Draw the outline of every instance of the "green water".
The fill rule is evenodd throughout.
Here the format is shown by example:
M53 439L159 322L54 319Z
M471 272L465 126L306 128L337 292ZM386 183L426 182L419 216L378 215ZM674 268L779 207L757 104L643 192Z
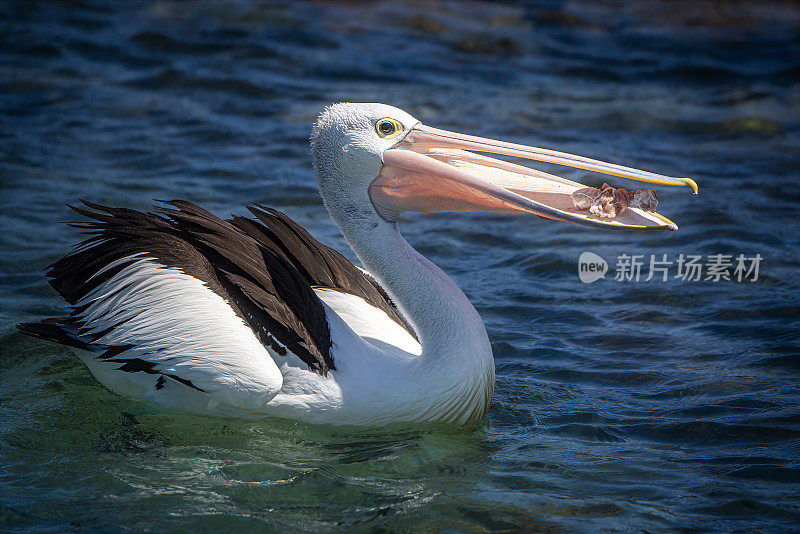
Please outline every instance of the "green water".
M213 531L220 528L294 530L314 530L335 526L369 527L379 521L383 528L435 528L469 526L462 516L486 517L490 524L515 528L538 524L531 512L507 502L503 514L489 514L494 500L503 498L500 494L479 499L466 497L470 488L478 488L489 472L494 449L485 427L468 431L423 426L362 429L315 426L280 420L249 422L166 414L152 406L124 399L106 391L66 350L54 355L49 347L18 338L3 346L8 350L34 351L38 364L15 365L5 357L1 384L6 397L2 432L5 449L4 492L13 493L15 486L37 487L16 505L25 508L25 514L5 508L1 516L7 527L102 529L123 528L162 530L168 526L183 531Z

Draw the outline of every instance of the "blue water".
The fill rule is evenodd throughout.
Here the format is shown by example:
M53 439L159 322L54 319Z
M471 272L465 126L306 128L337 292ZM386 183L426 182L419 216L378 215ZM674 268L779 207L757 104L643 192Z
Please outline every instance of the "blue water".
M3 2L0 6L0 124L2 131L0 358L0 528L5 531L326 531L783 531L796 530L800 516L799 440L800 209L800 11L794 3L727 3L363 3ZM115 395L102 387L67 349L14 333L14 323L62 314L64 305L44 281L43 270L80 238L65 204L77 198L147 210L155 199L186 198L225 216L254 201L284 210L320 239L354 258L320 202L308 153L310 126L322 106L335 101L380 101L401 107L432 126L583 154L698 181L699 196L683 188L659 188L659 211L679 224L678 233L605 232L523 216L475 214L408 215L401 226L406 239L455 278L486 321L496 360L497 380L495 400L483 426L468 432L438 428L347 429L276 421L246 422L178 416ZM757 279L681 281L673 264L667 281L647 279L650 256L675 262L682 255L762 256ZM602 256L611 268L604 279L585 285L578 280L578 257L586 250ZM617 281L622 254L643 256L641 280ZM598 186L604 178L573 169L538 167Z

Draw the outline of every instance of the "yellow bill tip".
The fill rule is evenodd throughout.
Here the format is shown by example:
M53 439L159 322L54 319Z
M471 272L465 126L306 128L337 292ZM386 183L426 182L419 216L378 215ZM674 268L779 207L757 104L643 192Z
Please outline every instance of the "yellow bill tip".
M696 183L693 179L689 178L681 178L683 181L693 189L694 194L698 194L698 187Z
M672 231L678 231L678 225L674 222L668 218L658 213L654 212L650 212L650 216L651 215L655 216L666 224L668 229Z

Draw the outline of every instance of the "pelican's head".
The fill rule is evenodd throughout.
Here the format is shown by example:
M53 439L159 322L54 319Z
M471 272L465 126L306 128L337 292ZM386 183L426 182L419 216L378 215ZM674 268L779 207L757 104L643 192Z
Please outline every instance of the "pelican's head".
M697 191L694 181L688 178L674 178L565 153L451 132L426 126L406 112L388 105L371 103L339 103L326 108L317 120L311 140L314 164L319 177L322 195L335 218L343 208L352 217L377 215L385 221L394 221L405 211L428 212L467 211L532 213L547 219L561 220L595 227L644 230L677 229L675 223L657 213L631 207L613 219L602 218L573 206L571 194L585 185L526 167L476 153L493 153L564 165L635 180L664 185L688 186Z

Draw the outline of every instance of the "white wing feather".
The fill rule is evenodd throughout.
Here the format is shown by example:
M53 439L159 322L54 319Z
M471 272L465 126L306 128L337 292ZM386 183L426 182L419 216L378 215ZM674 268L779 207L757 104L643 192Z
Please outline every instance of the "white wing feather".
M92 343L107 345L133 345L130 349L114 358L140 358L154 364L156 370L164 375L173 374L189 381L208 395L202 400L210 411L220 403L230 408L252 411L261 410L281 389L284 380L270 352L260 342L246 324L221 297L209 289L205 283L174 268L168 268L142 254L125 258L108 266L98 274L132 258L136 260L85 296L77 305L88 307L76 318L87 324L81 335L90 336L112 328ZM127 373L119 369L120 363L97 359L95 353L77 351L100 381L119 393L154 399L161 405L187 408L185 398L168 399L164 396L197 396L197 391L177 382L158 389L154 387L157 376L144 373Z

